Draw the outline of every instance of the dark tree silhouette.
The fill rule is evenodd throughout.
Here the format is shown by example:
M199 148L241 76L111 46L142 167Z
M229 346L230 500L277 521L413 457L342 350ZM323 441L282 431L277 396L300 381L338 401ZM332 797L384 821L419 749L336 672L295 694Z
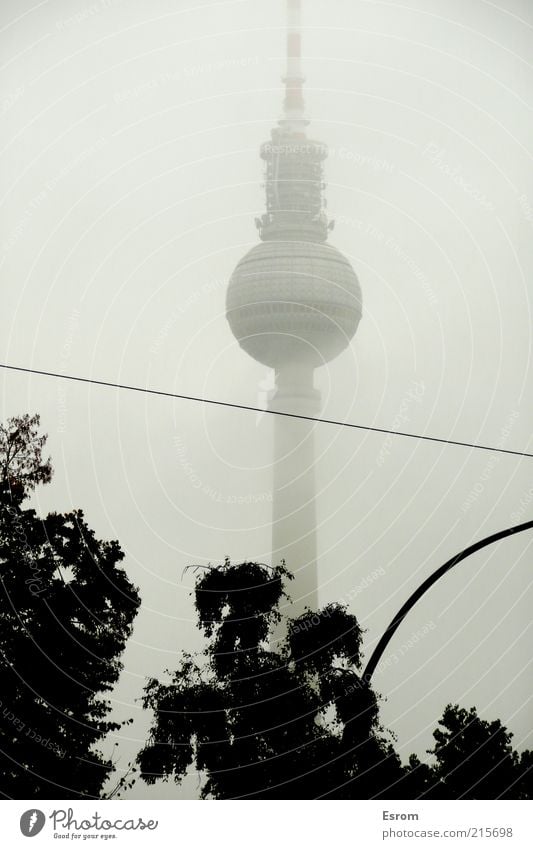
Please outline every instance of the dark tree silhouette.
M119 564L124 556L117 541L101 542L86 523L81 509L40 519L33 509L23 509L22 502L37 484L51 480L51 465L40 456L46 437L38 435L39 417L12 418L0 431L0 467L2 471L0 511L0 793L11 798L97 797L114 765L94 748L107 732L121 727L105 720L111 706L101 695L112 688L121 670L120 656L130 633L139 602L138 593Z
M474 706L468 710L448 704L439 723L441 727L434 730L435 746L430 752L436 758L436 765L427 785L429 789L426 795L447 799L527 799L532 797L533 785L533 752L527 751L520 756L512 747L512 735L499 720L487 721L480 718Z
M280 619L278 608L285 579L292 577L283 566L271 569L258 563L231 564L227 560L223 566L206 569L195 583L195 603L200 626L208 640L204 653L183 656L181 665L165 684L152 678L145 689L144 707L155 712L149 739L137 758L142 778L150 785L159 780L180 782L191 766L205 775L202 798L367 799L371 798L434 799L481 798L531 798L533 753L512 751L511 736L500 723L481 720L474 711L448 705L434 735L436 742L429 765L413 754L404 768L378 719L378 699L361 673L361 628L341 604L331 604L317 613L308 612L289 623L286 639L272 651L268 639Z
M22 500L32 492L38 484L50 483L52 474L50 458L43 460L42 455L42 449L46 441L46 436L39 434L40 416L36 415L32 416L26 414L22 416L9 419L5 425L0 424L0 491L10 504L20 504Z
M145 691L144 705L155 713L149 741L138 757L142 778L151 785L158 779L180 781L191 764L206 775L202 798L360 798L396 796L395 784L404 774L399 760L379 724L377 698L359 676L361 633L357 620L338 604L329 605L317 614L307 613L290 623L287 638L275 652L268 647L269 633L279 620L278 606L283 592L283 580L290 576L283 566L271 569L256 563L226 564L206 571L197 582L194 597L200 625L209 641L204 655L186 656L168 683L150 680Z

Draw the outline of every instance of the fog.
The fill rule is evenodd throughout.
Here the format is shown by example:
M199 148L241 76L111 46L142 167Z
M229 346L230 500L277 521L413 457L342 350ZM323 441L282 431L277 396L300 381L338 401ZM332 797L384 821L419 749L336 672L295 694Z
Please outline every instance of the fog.
M3 0L0 28L3 62L0 99L2 119L0 258L2 273L1 362L265 408L273 374L241 351L225 319L225 288L238 261L258 240L253 218L264 211L260 147L280 117L285 44L283 0L192 3L139 0L96 2ZM330 146L326 167L328 214L337 221L329 240L350 259L362 285L364 318L349 349L317 373L325 418L532 453L531 329L533 193L531 159L533 70L530 62L533 25L531 4L416 0L411 3L304 0L304 64L310 136ZM124 657L124 671L112 696L115 718L135 718L111 740L119 774L142 746L150 722L139 702L145 679L177 666L179 653L199 646L191 591L195 577L185 566L246 558L270 562L272 416L2 370L2 417L39 411L55 471L52 483L34 495L40 511L81 508L100 537L118 539L126 553L125 568L141 590L142 607ZM367 657L393 615L422 580L449 557L476 540L532 516L532 459L321 424L315 427L319 600L345 602L366 628L364 646ZM374 684L383 697L381 719L397 736L402 758L415 751L423 761L445 703L458 702L509 726L517 749L531 745L531 532L479 552L448 575L418 604L392 642ZM197 796L200 778L193 773L181 786L136 784L130 795L141 798Z

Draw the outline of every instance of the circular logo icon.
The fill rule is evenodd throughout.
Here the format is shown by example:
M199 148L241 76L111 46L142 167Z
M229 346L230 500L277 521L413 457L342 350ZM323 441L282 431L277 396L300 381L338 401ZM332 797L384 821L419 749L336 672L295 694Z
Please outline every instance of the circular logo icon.
M23 813L20 819L20 829L23 835L27 837L33 837L40 833L40 832L44 826L46 819L45 815L41 810L35 809L30 809Z

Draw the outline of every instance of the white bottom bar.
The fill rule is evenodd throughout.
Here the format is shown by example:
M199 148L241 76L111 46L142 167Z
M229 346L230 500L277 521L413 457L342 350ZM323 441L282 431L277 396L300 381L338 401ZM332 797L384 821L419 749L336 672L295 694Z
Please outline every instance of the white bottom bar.
M26 830L30 817L35 822L35 847L68 844L171 847L194 846L209 849L251 849L270 849L274 846L326 849L343 846L352 849L372 849L379 846L457 847L484 846L529 849L533 844L531 803L514 801L414 802L339 801L219 802L213 804L197 801L37 801L4 801L0 806L2 847L28 846L28 837L21 832L20 818Z

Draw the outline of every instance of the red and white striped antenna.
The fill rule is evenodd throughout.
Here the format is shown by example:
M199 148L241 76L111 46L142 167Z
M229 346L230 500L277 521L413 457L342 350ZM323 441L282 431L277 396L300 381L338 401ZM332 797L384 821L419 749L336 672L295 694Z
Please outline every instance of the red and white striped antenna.
M302 41L301 18L301 0L287 0L287 64L286 75L283 79L285 86L284 117L281 123L289 126L294 130L302 129L308 122L305 118L305 105L303 95L303 84L305 79L302 73L301 62L301 45Z

